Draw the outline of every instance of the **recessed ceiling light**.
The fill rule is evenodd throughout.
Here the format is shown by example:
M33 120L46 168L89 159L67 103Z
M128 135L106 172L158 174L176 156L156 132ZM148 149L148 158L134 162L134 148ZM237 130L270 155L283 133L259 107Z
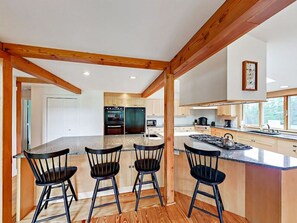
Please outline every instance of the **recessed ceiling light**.
M288 88L290 86L284 85L280 86L281 89Z
M136 79L136 77L134 76L130 76L130 79Z
M87 71L86 70L83 74L86 76L89 76L91 74Z
M275 80L268 77L266 79L266 83L271 83L275 82Z

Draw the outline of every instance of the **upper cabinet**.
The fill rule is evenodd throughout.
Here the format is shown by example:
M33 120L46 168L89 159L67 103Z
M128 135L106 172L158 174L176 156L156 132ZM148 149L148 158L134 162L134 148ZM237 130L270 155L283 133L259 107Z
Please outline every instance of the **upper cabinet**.
M237 116L236 110L236 106L234 105L226 105L224 106L218 106L217 109L217 115L220 116L229 116L233 117Z
M190 114L190 108L188 107L180 107L179 105L179 101L177 100L175 100L174 105L174 115L177 116L189 116Z
M146 112L147 116L164 116L164 101L160 99L147 99L146 102Z
M133 94L115 93L105 93L104 96L104 106L115 106L134 107L145 107L145 103L146 101L143 97L142 99L140 94Z

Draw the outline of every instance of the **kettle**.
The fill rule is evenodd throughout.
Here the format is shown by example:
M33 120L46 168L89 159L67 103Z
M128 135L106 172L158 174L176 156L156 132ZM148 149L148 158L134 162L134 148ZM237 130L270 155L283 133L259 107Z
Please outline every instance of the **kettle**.
M229 133L226 133L221 139L223 146L223 147L227 148L231 148L234 147L235 144L233 140L233 135Z

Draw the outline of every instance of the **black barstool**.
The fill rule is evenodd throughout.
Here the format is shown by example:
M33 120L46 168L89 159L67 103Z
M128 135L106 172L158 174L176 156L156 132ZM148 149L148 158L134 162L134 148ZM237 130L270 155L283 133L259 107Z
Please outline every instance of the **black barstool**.
M219 218L220 223L223 223L222 210L223 212L224 208L220 194L219 190L218 185L223 182L225 178L225 174L218 170L218 158L220 155L220 151L208 151L196 149L188 146L184 144L186 151L187 156L190 167L190 172L192 176L197 180L193 195L188 214L189 219L190 218L193 208L195 208L203 212ZM197 193L215 199L216 204L218 213L218 216L212 213L198 207L194 206L197 194ZM199 185L201 183L213 187L213 195L203 191L198 190Z
M70 217L69 208L72 202L73 198L77 201L77 197L71 182L70 179L75 173L77 171L77 167L71 166L67 166L67 155L69 152L69 148L61 151L50 153L42 154L30 153L24 150L24 154L28 161L35 177L37 186L43 186L43 190L40 196L40 198L32 220L32 222L48 221L61 216L66 215L67 221L69 223L71 222ZM48 203L50 201L57 200L64 199L65 213L45 218L37 221L37 218L43 209L47 209ZM62 196L50 197L51 190L62 186ZM72 195L67 195L67 190L70 188ZM69 204L68 202L67 197L71 197ZM64 183L67 181L67 184Z
M134 164L135 168L136 169L138 173L136 178L135 181L132 192L134 192L135 190L136 198L136 202L135 211L137 211L139 202L140 199L145 198L150 198L158 196L161 204L163 207L163 203L157 178L155 173L160 170L160 163L162 156L165 144L163 144L155 146L146 146L138 145L134 144L135 151L136 155L136 160ZM141 191L141 189L143 184L153 184L153 186L157 193L157 195L153 195L142 197L140 197ZM143 181L144 175L147 175L145 174L150 174L153 180L149 181ZM138 191L136 191L136 184L137 185L139 185Z
M96 181L94 190L90 209L88 218L88 222L92 221L91 220L93 209L109 205L116 203L118 210L119 214L121 214L121 209L118 196L119 192L115 178L115 175L120 171L120 166L119 162L121 153L122 145L116 147L108 149L91 149L86 147L85 150L87 153L90 166L91 170L91 177L97 180ZM115 197L115 202L112 202L99 205L95 207L95 204L97 193L101 191L111 190L113 188ZM105 180L109 180L109 178L112 182L112 186L107 187L99 188L99 182Z

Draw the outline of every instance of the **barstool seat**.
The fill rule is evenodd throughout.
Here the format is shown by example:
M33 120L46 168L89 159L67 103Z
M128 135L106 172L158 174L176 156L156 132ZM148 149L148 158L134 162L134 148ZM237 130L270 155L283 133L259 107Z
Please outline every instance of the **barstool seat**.
M207 167L199 165L194 167L193 167L190 172L192 176L193 177L198 180L205 184L218 184L222 183L225 179L226 175L222 172L218 170L215 173L214 169ZM205 173L207 175L201 175L201 172ZM209 177L204 177L206 176L211 176ZM216 174L217 176L214 175Z
M48 178L53 180L48 180L47 183L45 183L39 180L36 180L36 185L41 186L61 183L68 180L69 179L76 173L78 167L72 166L69 167L68 166L65 172L65 167L61 167L60 169L58 168L48 170L50 171L45 171L45 173L40 176L43 178ZM67 174L64 174L65 173Z
M92 168L91 173L91 177L95 179L106 178L104 177L114 176L119 173L120 167L119 163L113 162L108 162L110 163L101 164L97 164L91 167ZM99 171L96 171L97 170Z
M159 170L160 169L160 165L158 161L159 160L153 159L143 159L139 160L136 160L134 163L135 169L139 172L155 172Z

